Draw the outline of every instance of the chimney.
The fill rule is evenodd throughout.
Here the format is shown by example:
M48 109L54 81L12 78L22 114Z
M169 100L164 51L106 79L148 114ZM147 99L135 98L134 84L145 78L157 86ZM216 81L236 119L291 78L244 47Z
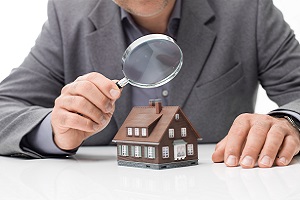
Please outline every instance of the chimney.
M162 100L160 99L150 99L149 102L149 106L155 106L156 114L159 114L161 112L162 108Z

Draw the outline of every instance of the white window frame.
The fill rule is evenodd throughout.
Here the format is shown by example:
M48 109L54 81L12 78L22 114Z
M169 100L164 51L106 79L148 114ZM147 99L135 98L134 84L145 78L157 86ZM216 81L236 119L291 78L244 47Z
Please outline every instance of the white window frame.
M139 158L140 156L141 158L141 146L135 146L134 149L134 156Z
M155 147L153 147L149 146L148 149L148 158L153 159L155 159Z
M128 136L132 136L132 128L127 128L127 134Z
M186 137L187 136L187 132L186 128L181 128L181 137Z
M180 117L179 114L175 114L175 120L179 120Z
M162 158L169 158L169 146L165 146L163 147L162 148Z
M194 149L193 144L187 144L187 155L194 155Z
M122 156L128 156L128 145L122 145Z
M170 128L169 131L169 138L174 138L175 134L174 131L175 133L174 129Z
M138 128L133 129L135 130L135 136L139 136L139 128Z
M142 136L146 137L147 135L147 129L146 128L142 128Z

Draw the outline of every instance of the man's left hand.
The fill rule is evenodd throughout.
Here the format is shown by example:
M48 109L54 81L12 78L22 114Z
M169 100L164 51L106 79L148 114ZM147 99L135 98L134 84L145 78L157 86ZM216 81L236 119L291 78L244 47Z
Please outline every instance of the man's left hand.
M256 114L242 114L236 118L227 136L216 145L216 149L212 156L213 162L225 162L226 166L233 167L240 165L244 168L253 168L256 164L260 167L265 168L271 167L275 164L279 166L285 166L290 163L294 155L298 154L300 147L300 135L298 130L290 124L288 120L284 118L276 118L268 115Z

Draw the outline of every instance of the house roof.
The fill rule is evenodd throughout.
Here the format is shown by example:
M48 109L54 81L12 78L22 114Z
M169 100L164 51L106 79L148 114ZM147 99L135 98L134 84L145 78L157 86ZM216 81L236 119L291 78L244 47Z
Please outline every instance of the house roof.
M173 119L176 113L180 113L182 117L184 117L186 122L189 124L192 129L194 134L195 134L196 138L200 138L200 136L197 132L193 127L188 119L180 108L179 106L166 106L162 107L160 114L156 114L156 108L153 106L143 106L141 107L134 107L129 114L113 140L115 142L119 142L146 143L159 144L166 130L169 126ZM126 127L140 127L151 124L157 120L159 119L151 134L147 137L141 137L127 136L127 131Z
M130 118L130 119L126 121L126 127L134 127L147 128L152 124L158 120L162 115L163 114L152 114L148 113L144 114L145 113L138 113L134 118ZM144 120L141 120L142 119Z

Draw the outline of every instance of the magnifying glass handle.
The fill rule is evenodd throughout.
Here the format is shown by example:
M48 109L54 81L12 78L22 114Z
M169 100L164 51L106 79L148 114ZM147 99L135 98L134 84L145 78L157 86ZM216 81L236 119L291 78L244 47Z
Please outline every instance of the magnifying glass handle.
M127 86L128 81L129 82L127 78L125 77L123 78L115 84L117 85L119 89L123 88L126 84Z

